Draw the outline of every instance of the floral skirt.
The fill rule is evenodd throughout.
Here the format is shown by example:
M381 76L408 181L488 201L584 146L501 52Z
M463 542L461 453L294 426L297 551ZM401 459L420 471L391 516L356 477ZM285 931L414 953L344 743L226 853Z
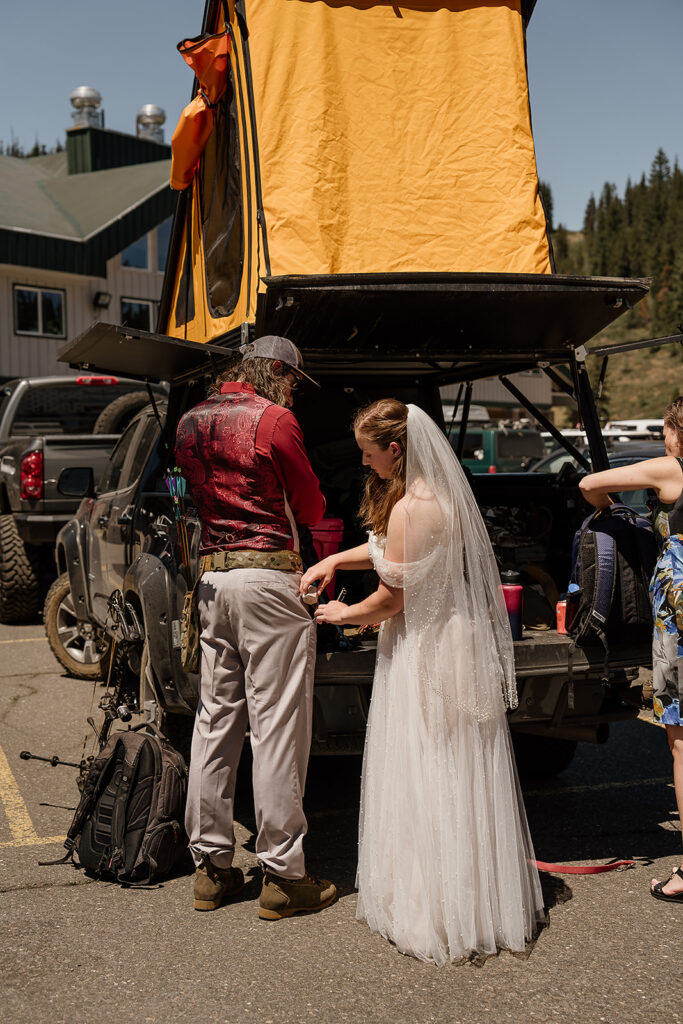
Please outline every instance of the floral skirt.
M678 654L678 632L670 633L658 626L654 626L652 655L653 663L653 700L654 722L666 725L683 725L681 710L683 703L683 681Z

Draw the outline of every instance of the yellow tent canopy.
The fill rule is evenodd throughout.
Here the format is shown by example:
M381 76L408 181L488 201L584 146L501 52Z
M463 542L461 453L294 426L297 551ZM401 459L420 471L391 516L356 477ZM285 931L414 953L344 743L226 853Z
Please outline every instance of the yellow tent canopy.
M363 279L367 275L396 275L416 281L422 275L482 274L549 274L552 269L546 222L540 198L530 117L525 52L525 28L534 3L517 0L494 0L393 3L351 0L207 0L202 33L229 35L227 88L215 109L215 124L188 189L180 193L158 330L174 337L204 342L231 335L246 323L265 327L267 281L277 278Z

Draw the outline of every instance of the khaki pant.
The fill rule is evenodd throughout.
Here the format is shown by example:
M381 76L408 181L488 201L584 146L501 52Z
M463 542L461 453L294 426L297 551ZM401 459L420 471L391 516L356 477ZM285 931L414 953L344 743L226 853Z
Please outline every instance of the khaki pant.
M205 573L198 586L198 606L201 629L200 695L193 734L186 818L186 827L196 864L205 852L218 867L230 867L234 853L233 808L236 774L246 729L249 722L253 758L253 786L257 829L256 854L270 871L290 879L304 875L303 839L307 829L302 802L310 746L316 633L314 624L299 596L297 574L263 569L240 569Z

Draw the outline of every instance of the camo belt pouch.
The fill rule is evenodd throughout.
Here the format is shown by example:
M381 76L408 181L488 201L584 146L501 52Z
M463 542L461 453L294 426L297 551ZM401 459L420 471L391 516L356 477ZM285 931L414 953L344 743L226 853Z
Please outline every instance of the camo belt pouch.
M199 671L199 638L200 632L197 602L197 583L192 588L186 592L180 619L180 653L182 668L189 673L195 673Z

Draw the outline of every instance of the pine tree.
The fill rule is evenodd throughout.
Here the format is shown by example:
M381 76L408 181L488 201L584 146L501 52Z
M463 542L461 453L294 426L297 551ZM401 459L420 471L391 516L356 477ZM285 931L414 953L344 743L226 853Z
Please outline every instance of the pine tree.
M614 183L605 182L598 199L591 195L585 208L582 241L573 242L560 224L553 238L558 272L612 276L651 277L652 285L648 299L630 314L630 324L665 334L676 331L676 325L683 320L683 171L676 160L672 164L661 147L655 155L648 174L643 173L639 181L627 180L622 200Z
M552 191L549 183L543 181L539 181L539 192L545 213L548 230L553 233L553 202Z

